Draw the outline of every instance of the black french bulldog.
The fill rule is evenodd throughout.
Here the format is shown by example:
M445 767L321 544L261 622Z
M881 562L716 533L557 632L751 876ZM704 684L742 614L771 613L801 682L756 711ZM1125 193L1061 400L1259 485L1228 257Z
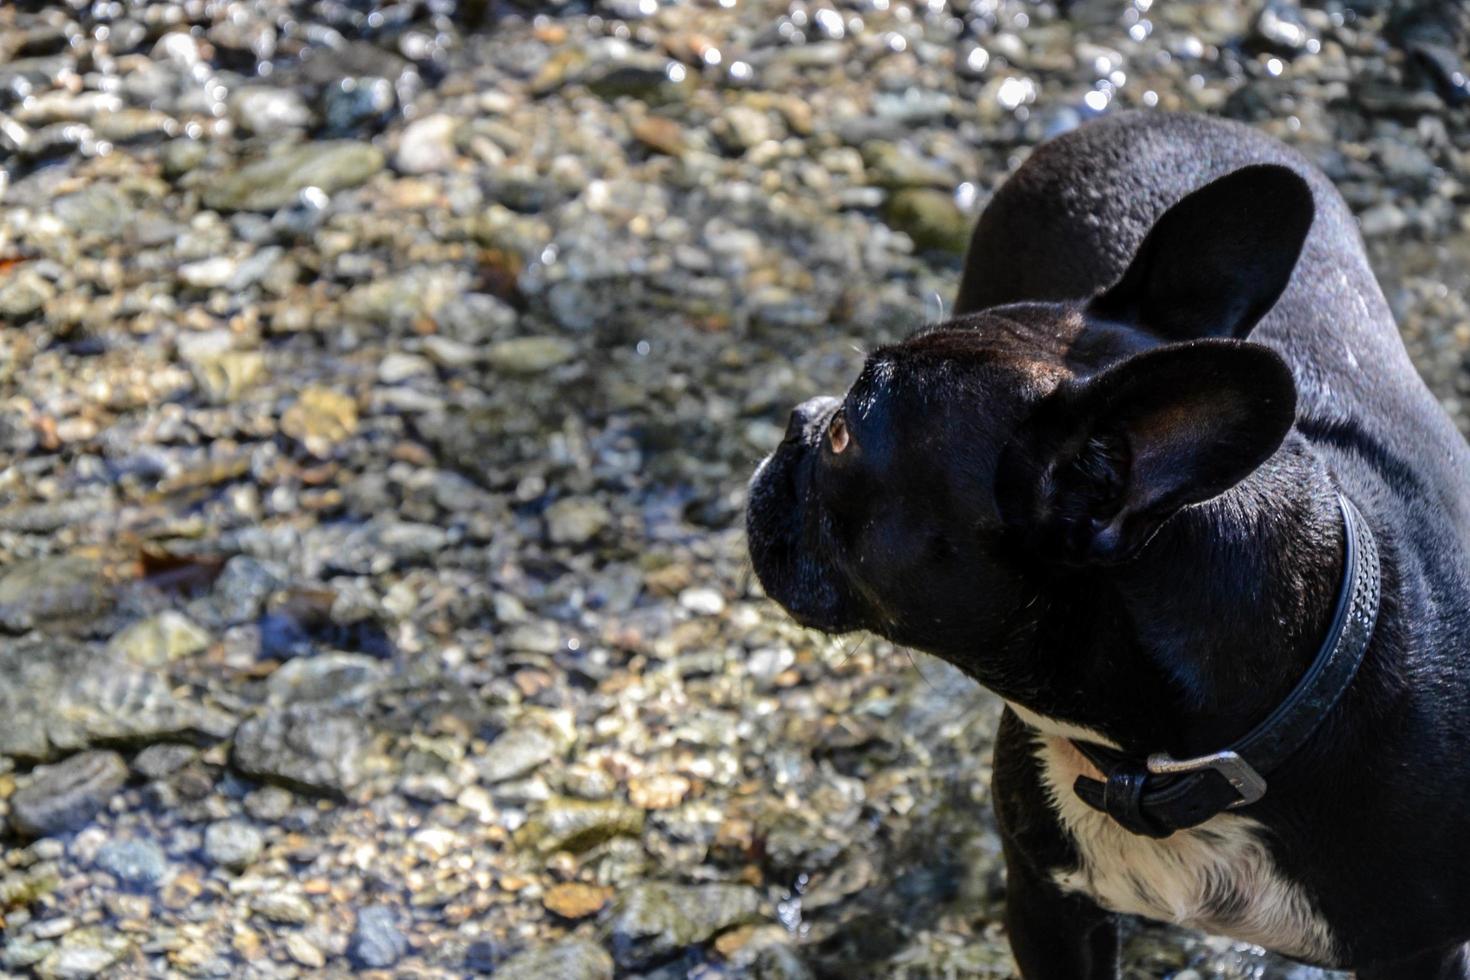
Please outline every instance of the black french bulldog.
M1099 120L1039 147L988 204L971 241L955 318L872 353L845 399L815 398L794 410L785 439L751 479L747 524L752 561L765 590L802 623L832 633L864 629L950 660L1007 701L995 748L993 795L1007 854L1009 940L1027 980L1117 977L1119 913L1188 924L1373 980L1470 978L1470 449L1411 367L1347 206L1327 179L1293 150L1236 123L1147 112Z

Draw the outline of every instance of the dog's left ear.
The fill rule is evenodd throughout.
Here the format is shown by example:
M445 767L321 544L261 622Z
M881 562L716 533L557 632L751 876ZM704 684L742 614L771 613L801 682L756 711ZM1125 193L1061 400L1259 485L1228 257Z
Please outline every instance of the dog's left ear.
M1212 339L1155 348L1121 362L1092 377L1064 385L1045 399L1004 452L998 473L997 498L1005 521L1020 535L1025 551L1035 559L1067 565L1115 563L1135 556L1165 521L1183 507L1212 498L1241 482L1275 452L1294 422L1296 393L1290 369L1274 350L1248 342Z
M1132 323L1173 342L1214 336L1244 339L1285 290L1311 227L1315 211L1310 187L1303 178L1286 166L1254 165L1230 173L1189 194L1166 211L1152 226L1120 281L1093 300L1088 311L1101 318Z

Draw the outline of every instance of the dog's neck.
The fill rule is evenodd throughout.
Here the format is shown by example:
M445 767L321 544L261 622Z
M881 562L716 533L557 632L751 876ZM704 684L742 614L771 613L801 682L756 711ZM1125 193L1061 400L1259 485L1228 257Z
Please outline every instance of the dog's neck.
M1047 603L1039 603L1033 649L1039 673L1026 671L1034 695L1015 698L1035 712L1092 728L1127 748L1142 751L1166 750L1178 756L1213 751L1235 741L1285 697L1311 665L1327 630L1342 575L1342 523L1335 492L1319 462L1298 443L1290 443L1252 477L1223 496L1175 515L1135 559L1080 581L1057 582ZM1055 714L1039 703L1056 697Z
M1342 520L1334 488L1314 456L1290 447L1244 483L1214 501L1178 514L1134 562L1119 570L1114 580L1118 595L1128 612L1137 649L1165 675L1175 690L1175 735L1183 744L1165 747L1177 752L1211 751L1233 741L1284 699L1308 669L1326 636L1343 575Z

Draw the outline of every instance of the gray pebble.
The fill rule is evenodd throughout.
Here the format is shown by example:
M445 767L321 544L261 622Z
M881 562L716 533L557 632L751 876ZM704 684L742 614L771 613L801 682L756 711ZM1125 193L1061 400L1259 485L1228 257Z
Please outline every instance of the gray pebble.
M364 771L370 736L362 721L351 714L324 712L319 705L303 704L270 711L244 722L236 733L232 758L235 766L245 775L316 793L342 796L358 785L366 775Z
M112 875L125 885L136 888L153 888L169 873L167 858L157 844L147 840L129 839L109 842L98 851L95 861L96 866Z
M349 955L354 965L364 969L386 969L396 964L408 951L408 941L399 930L395 922L396 916L393 909L385 906L370 906L358 911L356 924L349 945Z
M612 980L614 965L612 959L604 949L587 939L571 938L543 948L527 950L507 960L494 970L495 980L547 980L554 977L558 980Z
M10 825L23 836L43 837L78 829L88 823L126 782L128 773L126 764L119 754L108 751L81 752L57 764L37 767L26 782L17 789L11 799Z
M212 824L205 830L204 841L205 855L212 864L236 871L243 869L256 861L264 846L264 838L261 832L251 824L242 820L224 820Z

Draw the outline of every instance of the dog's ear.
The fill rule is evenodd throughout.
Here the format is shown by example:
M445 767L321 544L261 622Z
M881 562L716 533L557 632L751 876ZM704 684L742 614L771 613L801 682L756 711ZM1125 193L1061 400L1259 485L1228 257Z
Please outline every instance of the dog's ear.
M1069 564L1115 563L1135 556L1164 521L1185 506L1212 498L1239 483L1274 453L1293 424L1296 396L1291 370L1275 352L1260 345L1234 340L1210 339L1155 348L1121 362L1088 379L1067 383L1048 396L1006 449L998 472L998 503L1007 522L1021 536L1026 551L1040 560Z
M1147 234L1122 279L1091 302L1090 312L1102 318L1135 324L1168 340L1179 341L1208 337L1245 338L1258 321L1275 304L1290 279L1315 215L1312 193L1304 178L1282 165L1253 165L1228 174L1189 194L1166 211Z

